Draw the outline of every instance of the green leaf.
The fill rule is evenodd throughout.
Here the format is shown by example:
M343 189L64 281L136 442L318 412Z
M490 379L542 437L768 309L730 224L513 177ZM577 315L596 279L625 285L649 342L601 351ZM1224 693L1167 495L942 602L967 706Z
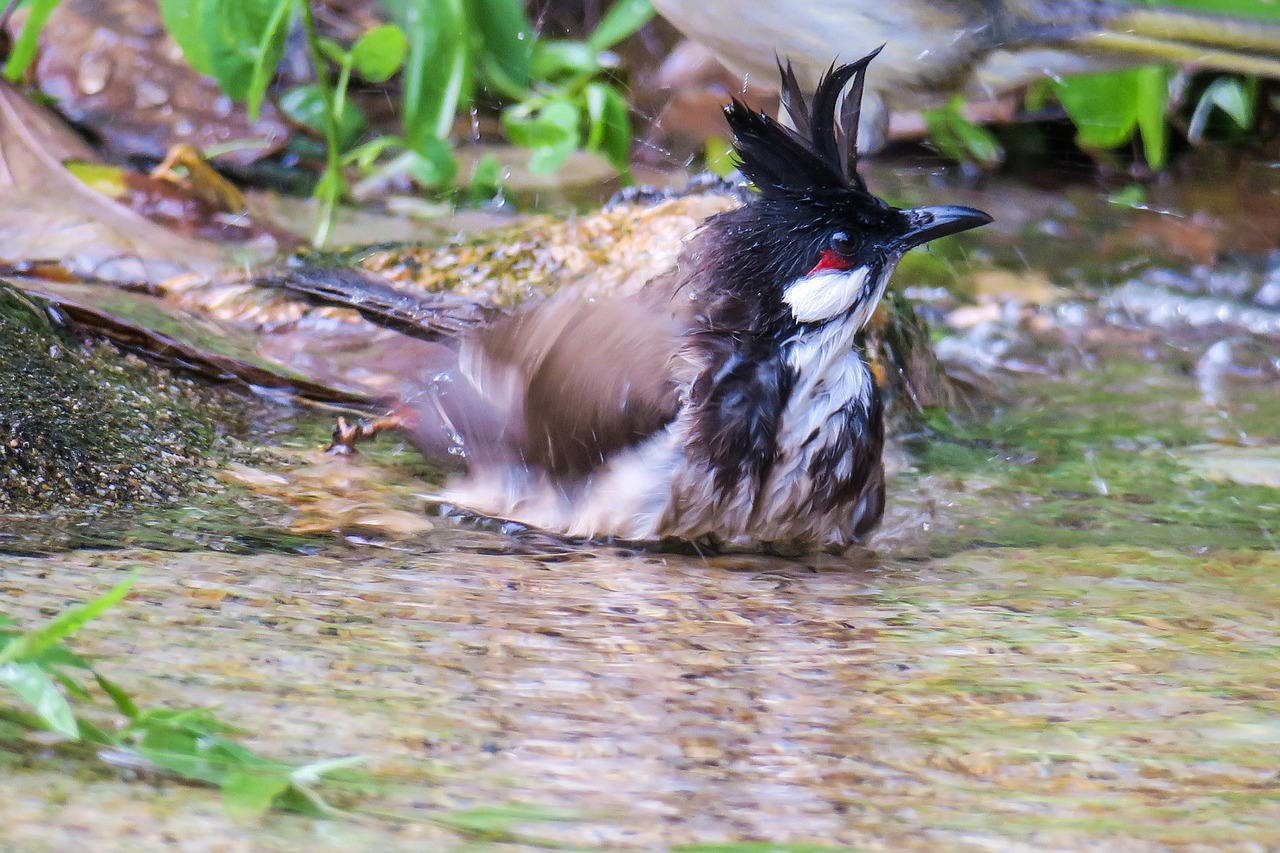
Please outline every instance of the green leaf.
M40 627L27 632L0 649L0 665L15 661L29 661L68 636L118 602L126 595L136 579L136 571L125 580L101 596L87 603L71 608Z
M295 121L310 127L323 134L327 115L330 107L320 87L314 83L288 90L280 99L280 108ZM367 120L362 110L348 99L343 104L342 113L338 118L337 134L340 150L345 151L355 144L367 126Z
M98 672L94 669L93 674L98 685L112 700L114 705L121 714L132 719L137 717L139 712L137 707L132 698L121 687Z
M478 29L481 41L482 59L487 76L503 93L513 93L527 89L530 81L532 58L536 39L522 0L471 0L472 18Z
M474 164L470 184L470 189L473 199L490 198L498 192L501 187L503 167L501 161L491 152L486 154Z
M1161 169L1166 165L1167 153L1168 127L1165 119L1168 108L1170 70L1161 64L1136 69L1137 85L1136 121L1141 136L1146 163L1153 169Z
M62 0L32 0L28 7L28 16L4 66L3 73L4 77L11 82L16 82L21 79L37 54L39 36L49 16Z
M588 112L588 136L585 146L587 150L601 152L613 167L622 175L629 175L630 158L632 142L632 129L629 110L626 100L614 87L601 83L591 83L586 87L585 96Z
M202 74L212 76L214 72L209 46L204 37L204 22L206 14L206 7L211 5L214 0L158 0L163 22L167 30L182 50L184 56L193 69Z
M36 664L23 662L8 662L0 666L0 683L6 684L36 712L42 722L51 730L77 741L80 735L75 718L67 701L49 674Z
M1169 69L1161 65L1150 65L1119 71L1072 76L1056 83L1055 92L1077 128L1077 143L1085 149L1111 149L1131 141L1135 130L1141 130L1146 160L1155 168L1163 167L1167 152L1167 130L1164 119L1168 104Z
M411 149L400 153L384 166L380 167L379 172L389 174L403 173L409 175L421 186L431 188L443 188L449 186L457 172L457 163L447 142L429 136L417 149Z
M542 81L549 81L566 76L590 75L600 70L598 52L581 42L571 41L538 41L533 51L531 73L533 78Z
M329 38L321 36L317 39L316 44L320 52L326 60L338 66L345 66L351 59L351 54L339 43Z
M1058 82L1055 87L1058 98L1077 129L1077 144L1086 149L1111 149L1130 141L1137 124L1139 88L1138 69L1128 69L1123 71L1075 75Z
M265 759L225 735L239 731L216 719L209 709L190 709L178 711L167 709L149 709L139 713L125 730L124 737L139 754L159 766L187 779L221 786L233 771L251 769L286 771L288 766Z
M255 769L238 769L229 772L221 785L224 805L229 814L238 817L259 817L267 812L272 806L275 800L287 791L291 785L288 773L274 772L265 772Z
M455 116L472 102L471 57L472 31L463 0L381 0L390 16L401 26L408 38L408 54L404 68L402 102L402 118L404 135L410 147L417 148L429 138L444 139L449 136Z
M1203 138L1204 131L1214 110L1220 110L1229 116L1239 129L1247 129L1253 122L1254 108L1254 98L1240 78L1225 76L1216 79L1208 85L1198 101L1188 127L1188 138L1194 143L1200 142Z
M294 0L283 0L275 6L259 39L247 89L247 112L251 121L257 121L262 103L281 59L294 7Z
M351 50L351 55L355 72L364 80L374 83L381 83L387 81L403 66L408 49L408 39L401 27L391 24L386 24L374 28L365 33L354 45Z
M545 104L530 115L519 106L505 110L502 116L504 128L510 141L522 147L533 148L561 143L567 139L577 139L580 119L580 112L576 105L565 99L556 99Z
M941 153L958 162L973 161L987 167L998 165L1003 158L1003 148L989 130L972 122L962 114L963 98L958 96L945 106L926 111L924 116L931 140Z
M588 38L587 43L597 52L609 49L634 33L651 20L654 15L654 10L649 0L617 0Z
M703 154L707 170L723 178L728 178L737 168L736 155L732 146L725 138L718 136L711 136L706 141Z
M546 103L531 116L524 114L523 107L510 108L503 113L502 120L509 139L516 145L532 149L529 166L533 172L550 173L560 166L579 145L581 138L580 134L581 112L573 102L566 99L556 99Z
M1107 198L1107 203L1120 207L1127 207L1138 208L1144 206L1147 202L1147 190L1140 184L1132 183L1109 194Z
M260 66L266 69L266 79L273 77L283 54L287 32L285 27L271 24L281 13L281 6L292 8L292 0L210 0L204 24L205 37L210 41L210 58L215 75L226 94L237 100L249 98L255 77L254 69Z
M66 692L76 699L87 700L92 700L92 696L84 686L58 668L41 667L43 671L61 685Z
M93 723L77 715L76 720L82 741L102 746L119 746L119 740L114 735L103 730Z
M161 0L161 12L167 28L182 49L189 63L198 71L214 76L227 94L238 101L252 97L258 104L282 57L288 29L287 22L296 0Z
M356 755L313 762L294 769L288 774L291 783L302 788L309 787L316 784L329 774L368 762L370 756Z

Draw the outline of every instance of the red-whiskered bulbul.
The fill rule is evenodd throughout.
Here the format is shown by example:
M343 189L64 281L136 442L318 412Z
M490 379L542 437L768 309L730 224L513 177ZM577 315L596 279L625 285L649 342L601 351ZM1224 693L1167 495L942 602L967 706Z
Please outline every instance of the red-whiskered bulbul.
M398 412L415 443L429 456L463 458L467 471L448 485L444 498L471 510L575 536L844 549L876 527L885 507L881 394L860 352L857 337L881 298L897 262L913 247L990 222L986 213L960 206L896 209L869 192L857 169L856 128L865 73L873 54L825 73L811 99L804 96L789 66L780 69L792 129L736 100L725 109L741 171L758 191L744 205L707 219L689 240L675 267L630 298L586 300L569 291L482 324L453 347L443 347L434 382ZM367 292L355 306L376 319L404 321L405 311L381 311Z

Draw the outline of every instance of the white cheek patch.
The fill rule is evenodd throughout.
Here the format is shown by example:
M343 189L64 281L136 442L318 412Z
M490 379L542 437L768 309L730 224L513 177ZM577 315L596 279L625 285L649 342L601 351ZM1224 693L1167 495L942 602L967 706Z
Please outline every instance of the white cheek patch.
M796 321L804 323L824 321L842 315L852 307L862 291L870 271L867 266L841 271L834 270L822 271L797 280L784 291L783 300L790 308Z

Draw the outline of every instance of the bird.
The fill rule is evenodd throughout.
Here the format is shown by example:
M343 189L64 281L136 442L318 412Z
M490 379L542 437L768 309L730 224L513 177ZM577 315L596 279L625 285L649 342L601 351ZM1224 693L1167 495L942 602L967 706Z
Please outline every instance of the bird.
M877 150L888 140L889 111L914 111L942 106L957 94L990 100L1038 80L1156 61L1167 61L1234 72L1280 77L1280 24L1236 15L1217 15L1153 4L1106 0L826 0L785 5L768 0L708 0L700 3L654 0L655 9L684 35L708 48L732 71L751 83L766 84L773 76L771 60L775 52L789 57L802 84L810 85L841 50L857 54L887 41L885 69L869 86L863 112L863 150Z
M427 387L400 402L392 422L428 457L459 460L461 469L437 498L476 514L518 522L570 537L840 552L868 538L885 510L884 417L880 391L860 349L859 335L877 306L900 259L913 247L993 221L978 209L946 205L899 209L873 194L858 171L857 131L860 102L873 52L851 63L830 67L807 97L789 64L777 63L790 127L734 98L725 110L740 171L754 189L745 203L710 217L689 237L675 265L629 297L587 299L568 289L535 304L487 317L453 340L441 340ZM406 309L404 293L381 294L366 287L349 303L370 318L403 326L422 312ZM333 296L349 287L330 282L321 286L293 282L293 288ZM338 445L361 436L353 429Z

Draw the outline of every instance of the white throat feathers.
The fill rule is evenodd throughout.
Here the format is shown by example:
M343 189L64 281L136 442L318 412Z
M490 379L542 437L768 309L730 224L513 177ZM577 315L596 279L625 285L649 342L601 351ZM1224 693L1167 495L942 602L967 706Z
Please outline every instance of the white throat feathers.
M895 264L889 263L879 267L865 266L847 270L823 270L798 279L786 288L782 299L790 308L794 319L800 323L821 323L846 315L856 307L856 314L848 318L856 328L861 328L867 321L882 295Z

